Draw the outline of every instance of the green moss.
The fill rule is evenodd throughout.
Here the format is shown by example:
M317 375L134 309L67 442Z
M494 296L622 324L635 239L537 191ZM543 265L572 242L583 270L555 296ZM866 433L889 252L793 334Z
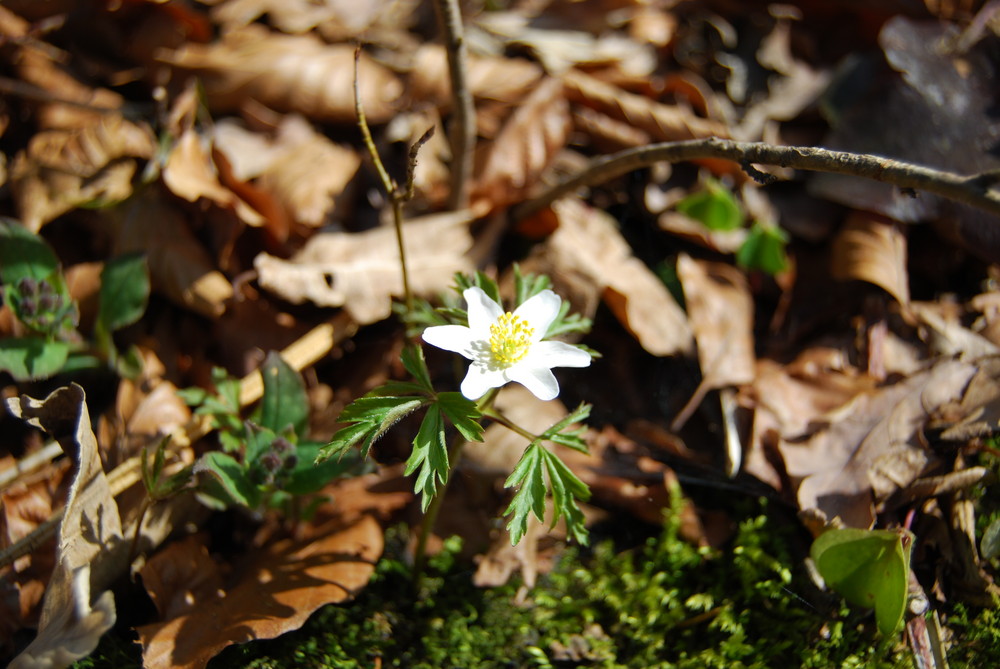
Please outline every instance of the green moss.
M720 552L695 547L679 539L680 520L668 517L662 531L639 545L623 549L606 540L590 550L568 550L554 572L542 578L522 605L515 604L516 584L484 591L471 585L472 566L458 559L459 540L449 540L446 551L433 559L419 593L414 593L409 566L404 562L405 530L389 532L386 557L380 562L374 580L353 603L322 608L300 631L226 650L209 665L215 669L242 667L277 669L291 666L347 668L371 666L421 668L460 667L737 667L912 667L902 636L885 641L875 631L871 614L846 607L838 598L818 592L800 567L807 540L797 534L796 524L759 501L746 512L730 545ZM1000 614L991 610L970 612L960 606L946 618L957 639L952 651L953 667L1000 666ZM104 641L98 654L80 667L127 667L116 647Z

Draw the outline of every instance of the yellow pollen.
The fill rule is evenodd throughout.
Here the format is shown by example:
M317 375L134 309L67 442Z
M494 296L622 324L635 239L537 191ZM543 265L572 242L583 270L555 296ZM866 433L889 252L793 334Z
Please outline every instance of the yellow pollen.
M490 326L490 348L497 363L506 366L512 365L525 357L530 346L534 329L528 326L525 321L509 312L507 312L498 318L497 322Z

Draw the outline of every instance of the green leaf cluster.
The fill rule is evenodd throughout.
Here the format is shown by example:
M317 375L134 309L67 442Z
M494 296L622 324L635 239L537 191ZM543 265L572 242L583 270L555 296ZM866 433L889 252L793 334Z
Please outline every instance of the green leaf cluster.
M742 207L731 191L716 179L707 179L701 189L682 199L676 206L677 211L699 222L711 231L733 231L743 227L745 217ZM736 253L737 264L746 268L759 270L774 275L787 270L790 264L786 251L788 240L787 233L774 223L754 221L750 228L746 239Z
M520 486L504 514L512 516L508 524L512 544L518 544L526 532L529 515L533 514L539 521L544 522L546 492L551 492L554 508L552 527L561 518L565 519L568 533L577 543L586 544L588 539L583 514L578 505L578 501L587 501L591 495L589 489L556 454L546 448L544 442L557 443L587 453L587 445L580 436L585 428L572 426L584 420L590 415L591 405L581 404L576 410L541 434L529 444L515 468L505 483L505 487Z
M305 439L309 407L305 386L300 374L293 369L275 352L270 352L260 369L263 381L263 396L257 408L246 421L240 416L240 381L228 377L223 370L213 370L215 393L199 388L186 389L179 394L195 408L195 413L210 416L224 450L207 452L194 465L193 474L198 478L198 498L212 508L222 509L234 505L256 510L263 507L280 509L289 515L307 516L322 499L315 499L310 506L300 507L299 498L317 492L332 480L351 471L356 463L352 460L315 463L323 444Z
M120 353L113 342L112 333L138 321L146 309L150 288L145 259L140 255L127 255L109 260L102 271L98 312L91 341L87 341L76 330L79 318L78 308L71 297L57 257L45 240L11 219L0 218L0 281L3 285L3 298L26 331L26 335L0 339L0 370L9 372L17 381L48 378L58 373L106 365L122 376L134 377L141 370L141 358L135 348Z
M456 392L436 392L433 387L422 350L419 346L412 345L403 350L402 359L404 367L413 378L413 382L394 381L387 383L356 399L341 412L340 422L345 424L319 452L317 462L340 456L356 445L360 446L362 458L366 458L373 444L400 420L421 408L428 408L413 440L413 449L406 464L405 475L416 473L415 491L421 495L422 508L426 511L439 486L447 482L450 469L446 432L447 422L454 426L463 439L470 441L482 441L483 428L480 423L482 415L475 403Z

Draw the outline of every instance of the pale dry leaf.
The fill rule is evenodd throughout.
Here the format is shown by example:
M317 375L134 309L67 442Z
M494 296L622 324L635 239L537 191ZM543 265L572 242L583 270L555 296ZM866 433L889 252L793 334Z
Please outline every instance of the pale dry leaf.
M354 88L354 47L346 44L328 45L311 34L285 35L271 32L255 23L224 35L221 42L205 45L190 43L161 57L162 61L201 76L210 105L216 111L237 111L250 99L281 112L297 112L317 121L355 123ZM374 124L388 121L395 112L395 103L402 93L402 82L390 71L362 53L358 64L361 99L368 120Z
M394 229L387 226L359 233L338 232L320 233L313 236L293 258L286 260L261 252L254 262L262 287L293 303L311 302L319 306L343 306L359 324L367 324L382 320L390 314L392 297L403 293L399 256ZM403 233L411 291L419 295L430 295L448 288L455 272L468 272L471 268L465 254L473 244L467 225L472 219L469 210L451 214L435 215L405 222Z
M900 382L859 395L824 418L825 426L802 444L783 443L779 446L789 474L802 479L798 492L799 507L803 509L816 508L832 519L837 516L849 527L871 528L874 522L876 506L894 492L916 480L934 460L933 454L921 444L919 435L930 415L961 394L976 371L975 365L957 360L942 360L928 369Z
M695 340L704 384L713 389L750 383L755 377L756 357L754 351L753 324L754 304L746 278L740 270L729 264L698 261L682 253L677 260L676 271L683 287L688 316Z
M572 69L562 76L567 98L572 102L592 108L610 117L626 123L645 132L655 141L669 141L709 137L728 137L728 131L724 123L695 115L691 110L681 106L663 104L642 96L630 93L587 74Z
M947 303L937 302L910 302L910 311L924 327L925 337L933 353L942 356L958 356L967 360L974 360L986 356L1000 353L1000 347L985 337L967 328L961 321L958 314Z
M159 610L162 621L137 628L143 647L143 662L146 669L202 667L224 647L257 639L268 639L299 628L319 606L348 600L368 583L383 548L382 526L368 514L348 524L327 511L313 525L303 528L302 538L277 540L252 550L237 565L231 577L223 578L221 565L215 561L204 546L205 536L190 537L159 552L142 568L143 580Z
M146 254L153 289L180 305L208 317L215 318L225 312L225 304L233 295L232 285L215 267L207 253L189 229L182 213L173 207L161 196L152 191L145 191L140 196L133 198L114 212L116 225L114 244L115 254L138 252Z
M628 244L622 237L613 218L609 215L574 199L561 199L552 206L559 225L544 246L544 252L548 254L556 274L575 274L585 277L602 289L604 300L625 328L634 335L643 348L654 355L663 356L693 352L693 335L685 314L663 283L644 263L634 256Z
M468 59L467 87L474 98L512 104L524 97L538 84L543 75L542 69L536 64L525 59L470 55ZM453 102L446 54L442 46L430 44L420 47L413 57L413 65L410 75L411 94L415 99L429 101L443 109L449 109Z
M832 276L839 280L862 280L881 287L903 305L909 304L910 298L907 264L906 238L898 225L880 216L856 211L845 224L834 240L831 264Z
M168 156L162 171L163 182L174 194L191 202L195 202L202 198L209 200L224 209L232 210L240 220L249 225L260 228L265 222L265 218L234 192L222 184L219 178L218 169L211 157L209 149L203 145L203 139L194 128L189 128L179 138Z
M149 159L155 148L155 141L148 127L127 121L117 114L109 114L100 117L93 123L79 127L41 131L32 137L26 149L16 155L10 169L11 186L21 219L26 227L36 232L48 221L83 204L112 203L126 199L132 192L132 178L136 170L134 158Z
M569 108L558 80L547 79L537 86L512 115L488 150L481 173L473 187L471 196L474 202L487 201L494 207L502 207L522 200L525 193L534 186L557 153L565 147L571 127Z
M296 222L312 227L318 227L328 222L335 211L337 201L361 165L361 159L356 150L334 143L316 132L309 139L288 147L263 173L258 183L261 187L274 193L291 217Z
M114 623L116 618L114 600L109 588L114 580L127 569L128 544L123 537L118 508L103 470L96 438L92 430L84 390L75 384L55 391L42 401L26 397L6 400L11 413L48 432L78 464L59 530L57 544L57 564L46 590L37 636L12 663L10 667L62 667L93 652L100 638Z
M731 230L713 230L701 222L675 211L664 211L657 217L657 223L662 230L668 233L698 244L706 248L723 253L734 253L743 245L749 234L748 229L742 227Z
M408 149L416 144L429 130L434 132L420 147L413 171L413 184L416 192L428 201L432 207L443 207L450 191L450 167L451 149L439 112L434 107L418 111L410 111L398 115L386 126L385 137L389 142L402 142Z

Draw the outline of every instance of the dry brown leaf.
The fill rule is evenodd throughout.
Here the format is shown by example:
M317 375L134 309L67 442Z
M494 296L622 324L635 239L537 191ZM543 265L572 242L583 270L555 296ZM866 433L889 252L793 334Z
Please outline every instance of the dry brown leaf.
M747 228L742 227L731 230L713 230L701 222L675 211L665 211L657 218L657 223L662 230L668 233L698 244L706 248L723 253L734 253L743 245L749 234Z
M603 299L626 329L633 334L645 350L655 355L664 356L692 352L693 336L686 316L660 279L632 253L628 244L621 236L611 216L574 199L561 199L552 206L560 225L546 243L543 252L547 253L555 274L573 274L585 277L603 290Z
M878 215L855 211L834 240L832 255L832 275L838 280L862 280L881 287L903 305L908 305L910 298L907 267L906 239L898 225Z
M265 219L262 215L220 182L217 167L212 159L209 149L202 145L203 138L191 127L183 133L168 156L162 171L163 182L174 194L193 203L204 198L225 209L231 210L247 225L258 227L265 223Z
M925 337L933 353L942 356L959 356L967 360L973 360L989 355L1000 353L998 345L963 325L953 305L944 301L935 303L929 302L910 302L910 311L924 327Z
M432 135L421 145L413 171L413 183L417 196L425 199L433 207L444 207L450 191L450 168L451 148L440 114L434 107L418 111L410 111L399 114L387 125L385 132L386 139L391 142L402 142L408 150L424 137L426 132L433 131Z
M150 158L155 147L155 140L147 127L124 120L119 114L108 114L98 118L95 123L75 128L48 130L35 134L24 151L18 153L10 169L11 184L21 219L26 227L36 232L48 221L80 205L125 200L132 192L132 178L136 170L136 162L130 158Z
M729 264L697 261L682 253L677 260L677 273L683 287L688 316L696 343L703 381L706 387L713 389L750 383L755 377L756 357L754 351L753 326L754 304L746 278L741 271Z
M362 325L385 319L391 312L391 296L402 296L402 281L395 232L392 227L382 227L359 233L333 232L315 234L291 260L285 260L261 252L254 262L262 287L294 303L311 302L320 306L342 306ZM468 230L471 214L467 211L437 215L408 221L403 228L410 286L413 292L420 295L430 295L447 289L455 272L468 272L471 266L464 255L471 246L472 240Z
M182 214L153 191L145 191L139 196L131 199L115 212L116 221L115 254L139 252L146 254L153 288L180 305L208 317L217 317L225 311L225 302L233 296L232 285L215 267L207 253L189 230Z
M315 120L353 123L355 119L353 90L354 74L354 47L349 45L327 45L311 34L289 36L272 32L255 23L224 35L222 41L208 45L188 44L161 57L162 61L197 74L202 78L210 105L216 111L237 111L250 99L281 112L297 112ZM402 93L402 82L391 72L363 54L358 64L361 99L368 120L373 123L386 122L395 112L394 103Z
M113 596L108 588L127 566L127 543L123 537L118 508L104 473L82 388L76 384L56 390L43 401L25 397L7 400L7 407L15 415L44 430L57 439L65 452L71 455L78 464L57 539L57 564L46 590L37 636L9 666L19 668L65 666L90 654L96 647L101 636L114 624L116 616Z
M471 197L474 202L487 202L496 209L519 201L535 185L541 174L567 142L571 126L569 108L558 80L549 78L538 85L510 118L499 135L490 146L480 175L473 187Z
M728 131L725 125L717 121L696 116L691 110L680 106L663 104L642 96L626 92L619 88L579 71L571 70L562 76L567 97L573 102L592 108L610 117L624 122L647 133L654 141L669 141L707 137L728 137Z
M142 570L143 580L164 621L136 628L143 646L143 659L146 669L202 667L224 647L257 639L269 639L300 627L318 607L350 599L368 582L383 548L382 528L374 518L366 514L348 525L328 511L320 524L305 528L305 538L277 540L255 550L238 562L230 579L222 576L222 566L208 554L204 535L195 535L169 546L152 557Z
M543 71L537 64L521 58L479 57L470 55L468 59L467 86L474 98L497 101L510 104L518 101L532 90L543 76ZM451 86L446 55L443 46L429 44L421 46L414 56L410 80L413 98L427 100L444 109L449 109L452 103Z
M871 528L874 522L876 505L900 488L904 488L918 478L935 458L920 442L919 435L929 416L960 396L976 370L975 365L956 360L943 360L926 370L898 383L859 395L845 405L825 416L825 425L803 444L782 443L780 447L789 475L802 478L798 493L798 501L801 509L817 508L830 519L838 516L849 527Z
M641 146L651 143L651 139L647 133L631 125L614 119L607 115L587 107L577 107L570 110L575 129L587 135L598 150L610 153L623 149Z

